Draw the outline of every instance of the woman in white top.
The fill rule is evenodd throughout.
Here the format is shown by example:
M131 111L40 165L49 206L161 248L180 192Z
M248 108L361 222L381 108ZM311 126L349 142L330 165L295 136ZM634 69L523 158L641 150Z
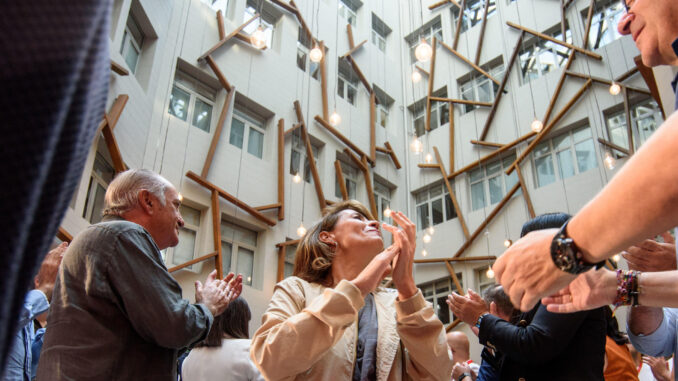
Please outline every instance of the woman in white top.
M231 302L224 313L216 317L207 338L192 350L182 364L182 381L204 381L225 380L240 381L265 380L250 360L250 344L248 324L251 318L251 312L247 303L243 298L239 297Z

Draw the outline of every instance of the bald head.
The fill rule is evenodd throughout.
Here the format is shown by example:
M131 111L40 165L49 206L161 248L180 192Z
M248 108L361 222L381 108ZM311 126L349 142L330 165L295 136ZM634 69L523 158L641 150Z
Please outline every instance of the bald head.
M467 336L463 332L455 331L450 331L446 336L448 345L452 352L453 356L453 361L456 363L461 363L466 362L469 358L470 344Z

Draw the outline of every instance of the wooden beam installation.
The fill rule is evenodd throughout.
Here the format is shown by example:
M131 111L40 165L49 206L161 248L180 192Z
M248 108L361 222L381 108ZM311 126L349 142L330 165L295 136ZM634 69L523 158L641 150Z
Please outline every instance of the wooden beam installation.
M614 81L619 83L624 81L629 78L640 70L638 68L637 66L632 68L618 77L614 79Z
M450 183L442 160L438 150L436 146L433 146L433 148L437 163L439 164L439 169L449 194L459 221L461 225L463 233L467 240L469 239L469 231L464 218L460 207L456 198L456 195Z
M491 109L479 138L480 141L484 141L486 137L497 110L503 94L505 87L508 82L513 67L522 43L525 33L523 30L520 35L515 46L505 71L504 76L495 95L495 99L493 103Z
M375 127L376 121L376 96L374 91L370 95L370 122L369 120L370 126L369 125L370 133L370 157L374 166L376 163L376 125Z
M351 55L355 52L367 42L367 40L365 40L363 41L349 50L348 52L341 56L339 57L343 59L348 57L349 56L353 56ZM351 25L349 24L348 24L349 26Z
M316 115L314 118L316 122L317 122L332 134L336 137L357 154L360 156L366 156L371 165L372 164L371 159L359 148L352 142L344 136L337 130L333 127L319 115Z
M223 88L228 92L230 92L232 88L231 84L228 82L226 78L218 67L213 59L209 54L205 59L207 63L210 67L216 76Z
M464 290L457 276L454 268L450 262L446 261L444 262L449 273L457 289L457 291L461 296L465 295Z
M367 193L368 193L368 200L370 205L371 211L375 219L379 220L378 210L374 196L374 192L372 182L371 174L368 167L367 157L363 156L362 158L363 168L364 168L363 173L365 181Z
M114 129L128 100L129 100L129 96L125 94L120 94L122 95L117 96L110 109L108 113L103 115L105 116L98 126L97 131L102 131L105 125L108 124L112 130Z
M211 258L215 257L217 255L216 251L208 254L194 259L184 263L180 265L175 266L168 269L168 272L171 273L190 266L197 263L204 261Z
M323 117L325 120L329 120L328 100L327 85L327 67L324 41L320 41L320 48L323 53L320 63L321 87L321 94Z
M342 200L346 201L347 200L349 199L348 192L346 188L345 179L343 173L342 166L341 168L341 163L339 160L335 160L334 164L337 180L340 186L340 190L342 195Z
M116 174L123 172L128 169L124 162L116 140L114 135L110 124L106 123L103 128L102 131L112 162Z
M238 27L218 42L211 48L205 53L198 58L198 62L204 61L206 57L210 55L232 38L241 32L248 25L255 20L261 16L257 13L247 21Z
M224 18L222 10L218 10L216 15L217 19L218 32L220 41L224 39L226 35L225 33Z
M454 49L442 41L439 41L440 44L457 57L466 63L474 69L491 80L498 85L501 83L493 77L488 73L477 65L472 62L458 52Z
M567 48L571 49L595 59L602 60L602 56L586 49L583 49L571 44L564 41L559 40L547 35L525 27L514 23L507 20L507 25L511 27L525 32L531 34L535 36L552 42ZM562 37L565 38L565 36Z
M396 169L400 169L401 168L401 164L400 164L395 152L391 146L389 142L384 142L384 144L388 151L388 153L392 160Z
M476 257L460 257L438 258L414 259L413 262L416 263L423 263L421 264L430 263L454 262L460 262L483 261L494 260L498 257L494 256L478 256Z
M297 245L301 240L302 239L296 239L294 240L287 240L283 242L279 243L274 246L278 247L281 247L293 245Z
M111 66L111 70L115 73L121 76L125 76L129 75L129 71L121 65L114 61L115 60L110 60Z
M448 332L454 329L458 325L463 322L458 318L454 318L456 319L446 327L446 332Z
M295 131L300 127L301 127L301 123L295 123L291 128L284 132L284 136L286 137L291 134Z
M449 101L448 106L448 112L449 120L448 124L449 136L449 167L450 171L454 171L455 165L455 149L454 145L455 141L455 133L454 114L453 103Z
M359 158L349 150L346 147L343 151L354 163L359 169L363 172L368 170L368 167L363 164L362 158L363 157Z
M432 54L430 68L430 74L428 80L428 88L426 102L425 127L426 132L430 131L431 107L431 99L433 92L433 86L435 71L435 67L437 44L437 38L434 36L432 39Z
M491 107L493 103L487 102L482 102L470 100L458 99L439 97L430 96L429 99L432 101L443 102L447 102L455 104L478 105L476 106Z
M306 149L306 153L313 178L314 185L316 193L320 208L321 211L326 205L324 194L315 161L315 158L313 154L312 148L305 124L303 122L301 130L302 139L305 145Z
M487 16L490 0L485 0L483 15L479 39L477 46L476 54L474 64L479 65L482 49L486 27L487 20ZM460 11L460 15L462 14Z
M280 221L284 220L285 212L284 182L284 119L280 118L278 124L278 161L277 165L278 173L278 203L281 205L278 209L278 220Z
M212 189L211 196L211 202L213 229L213 238L214 248L217 254L215 257L215 268L217 271L217 278L221 279L225 276L223 275L222 254L221 229L221 215L219 201L219 196L218 192L214 189Z
M280 0L270 0L276 5L277 5L282 8L291 13L296 15L296 9Z
M277 203L273 204L269 204L255 207L253 208L259 211L263 211L280 208L281 207L281 203Z
M511 165L505 172L508 176L516 168L552 128L570 109L579 99L592 83L592 79L588 79L584 85L579 90L552 120L538 133L536 137Z
M271 226L275 226L276 222L270 219L252 207L227 192L221 188L210 182L206 179L191 171L186 172L187 177L205 188L209 189L210 191L215 190L218 192L220 196L248 213L257 219Z
M648 67L643 64L642 59L640 55L634 57L634 61L637 67L649 89L652 96L659 106L662 113L664 119L666 119L666 113L664 109L658 89L655 76L652 68Z
M613 143L602 138L598 138L598 142L607 147L615 150L627 156L631 156L630 151L626 149Z
M479 159L448 175L448 179L452 179L461 174L471 169L500 155L504 152L512 148L516 145L537 135L538 134L532 131L510 143L507 143L497 150Z
M606 79L575 72L569 70L564 72L569 76L584 79L591 79L595 83L603 84L608 86L612 85L613 81ZM640 93L648 95L651 95L651 92L647 90L635 87L625 85L625 84L618 83L620 87Z
M626 120L626 126L628 143L628 148L630 155L634 154L635 150L633 142L633 136L632 121L630 112L630 108L628 95L628 91L622 87L622 91L624 108L624 112Z
M212 138L204 164L201 173L201 177L207 178L220 137L224 125L226 120L226 117L230 108L230 105L235 93L235 89L233 86L228 93L225 99L214 134Z
M278 254L277 273L276 282L280 282L284 277L284 267L286 252L287 246L281 246L277 248L278 250Z
M555 90L551 97L544 116L541 122L545 125L549 123L549 118L562 89L564 82L567 77L567 72L575 58L575 51L571 51L567 59L565 67L561 74Z
M535 218L536 216L529 192L522 174L522 171L518 165L516 171L524 198L526 202L530 218Z
M346 28L347 28L347 32L349 48L352 49L355 47L355 44L352 29L352 28L350 23L347 23Z
M593 13L595 6L595 0L591 0L588 11L585 30L583 44L582 43L582 48L587 49L589 37L590 30L592 23L592 19ZM563 38L565 38L565 33L563 33Z
M70 243L72 241L73 237L66 229L61 226L60 226L57 231L56 236L61 241Z
M458 4L456 0L442 0L433 4L428 7L429 10L433 10L446 4L451 3L457 6L458 7L460 7L459 2Z
M470 143L476 145L478 145L489 148L500 148L504 146L504 144L498 143L489 142L477 140L471 140Z
M461 26L464 15L464 11L466 7L466 0L462 0L461 6L459 7L460 9L459 16L458 16L456 25L454 38L453 43L453 50L456 50L458 47L458 43L460 34Z
M355 61L352 56L349 56L345 58L351 65L351 66L363 85L370 94L374 91L364 75Z
M414 68L422 73L428 77L430 74L430 73L422 68L416 64L415 63Z

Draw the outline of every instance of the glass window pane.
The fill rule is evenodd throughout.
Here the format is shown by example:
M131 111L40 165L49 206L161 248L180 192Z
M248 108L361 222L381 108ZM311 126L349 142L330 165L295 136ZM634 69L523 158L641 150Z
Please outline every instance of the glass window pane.
M356 90L355 88L351 86L347 86L347 99L350 104L355 105L356 95Z
M432 202L431 204L432 208L432 221L433 225L435 225L443 222L444 221L442 199L437 199L433 201Z
M231 272L232 254L232 245L228 242L222 241L222 271L224 275L224 276Z
M425 119L424 117L420 117L414 120L414 127L416 136L420 136L424 135L425 131Z
M297 53L297 57L296 61L297 63L297 67L303 71L305 71L306 67L306 54L302 49L298 48Z
M593 142L592 138L583 142L579 143L575 145L575 151L577 159L577 163L580 174L581 173L593 168L597 168L597 161L595 155L595 151Z
M173 264L178 265L182 264L189 261L193 259L196 237L196 232L185 228L179 228L179 241L178 245L174 248L173 261L172 259Z
M140 53L134 45L133 46L130 40L125 56L125 60L132 73L135 73L136 67L139 57Z
M239 148L242 148L243 144L244 135L244 131L245 127L244 122L234 117L232 120L231 128L230 132L229 143Z
M502 176L500 175L488 179L489 190L490 198L490 203L493 204L497 203L501 200L503 196L502 183Z
M573 135L575 143L592 137L591 129L587 126L576 129L576 130L573 131Z
M434 198L442 194L443 193L442 190L443 190L442 185L438 185L431 187L429 190L430 194L430 198Z
M446 220L449 220L454 218L457 216L451 198L449 194L446 194L445 199L445 210Z
M291 157L289 173L293 175L299 173L299 170L301 155L298 150L292 149L291 153Z
M204 131L209 132L210 128L212 113L212 105L209 104L203 101L196 97L194 110L193 115L193 125Z
M484 183L482 181L471 185L472 210L476 210L485 207L484 187Z
M427 202L426 204L418 205L417 208L417 226L419 230L426 229L429 225L429 210Z
M534 150L534 154L537 156L541 156L549 152L550 151L549 142L547 141L537 145Z
M487 164L486 168L486 172L487 176L488 176L492 175L501 171L501 161L499 160L491 163Z
M349 199L355 199L356 197L356 185L355 181L348 179L346 179L346 185Z
M553 146L556 151L558 151L569 148L571 145L571 141L569 133L564 135L560 136L553 139Z
M180 212L185 223L189 225L198 226L200 225L200 216L201 212L194 208L190 207L186 205L181 205Z
M176 86L174 86L172 92L170 96L170 102L168 112L172 115L184 121L188 120L187 119L188 109L190 97L189 93L183 90Z
M571 151L568 149L557 153L559 172L561 179L564 179L572 176L575 174L575 170Z
M548 155L534 160L537 174L537 186L539 187L555 182L555 175L551 155Z
M449 308L446 302L447 298L447 296L440 296L436 298L437 306L437 315L443 324L448 324L450 321L450 313Z
M259 158L263 158L263 144L264 134L259 131L255 129L250 127L249 129L248 144L248 152L253 155L257 156Z
M94 224L101 222L104 205L104 198L106 190L104 187L97 183L92 178L92 185L96 184L95 193L93 198L93 202L90 216L89 221ZM89 198L87 202L90 202Z
M242 274L243 278L243 284L252 286L253 271L254 251L241 247L238 248L237 269L236 273Z
M475 182L483 178L483 169L480 167L471 172L470 175L470 180L471 182Z

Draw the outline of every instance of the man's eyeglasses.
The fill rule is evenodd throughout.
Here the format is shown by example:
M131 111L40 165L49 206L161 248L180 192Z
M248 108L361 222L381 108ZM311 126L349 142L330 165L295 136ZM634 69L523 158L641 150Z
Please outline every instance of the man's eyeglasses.
M630 9L634 4L636 0L622 0L622 2L625 8L626 12L629 12Z

